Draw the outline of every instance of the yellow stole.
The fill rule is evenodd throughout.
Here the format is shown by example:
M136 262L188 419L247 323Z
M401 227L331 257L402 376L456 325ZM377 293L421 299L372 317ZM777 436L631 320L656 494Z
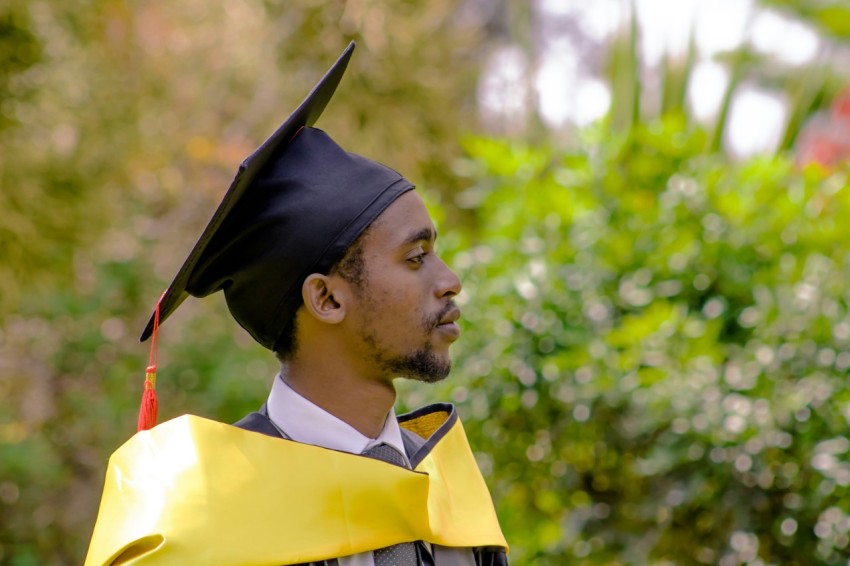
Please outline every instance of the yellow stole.
M133 564L277 565L300 563L350 555L407 541L422 540L449 547L507 546L488 491L474 459L459 419L447 420L448 412L440 411L404 422L400 425L426 438L442 426L444 435L413 471L365 457L279 439L187 414L133 436L110 457L99 513L85 565Z

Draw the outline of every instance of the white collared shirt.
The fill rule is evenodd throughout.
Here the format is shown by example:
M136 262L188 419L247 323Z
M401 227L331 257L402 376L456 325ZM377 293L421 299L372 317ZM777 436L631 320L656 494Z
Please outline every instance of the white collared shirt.
M409 466L409 462L406 455L399 426L392 408L377 439L370 439L345 422L316 405L296 392L278 375L275 379L267 404L268 414L273 423L288 437L297 442L355 454L360 454L369 449L382 443L390 445L402 455Z
M361 433L348 424L303 397L287 385L279 373L275 379L267 403L268 415L272 422L285 437L297 442L357 454L382 443L388 444L399 452L410 467L404 447L400 430L393 408L389 412L383 428L377 438L371 439ZM432 546L435 562L440 566L474 566L474 558L471 550ZM374 566L374 554L371 551L338 558L339 566Z

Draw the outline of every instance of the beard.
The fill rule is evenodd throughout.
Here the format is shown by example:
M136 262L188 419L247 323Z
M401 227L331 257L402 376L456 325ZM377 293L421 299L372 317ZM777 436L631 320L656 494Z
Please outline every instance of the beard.
M434 353L431 344L427 344L409 355L396 358L388 369L403 377L427 383L435 383L443 380L449 375L451 368L451 359L442 360ZM456 307L455 301L449 301L441 311L423 320L423 328L429 331L433 331L446 314Z
M419 348L405 355L387 356L385 352L380 346L375 334L369 332L362 335L368 354L384 374L403 377L427 383L435 383L444 379L449 375L451 368L451 360L443 359L435 354L430 344L426 344Z
M441 359L429 348L421 348L411 354L385 361L385 368L400 376L427 383L435 383L443 380L449 375L451 368L451 361Z
M423 345L409 353L403 355L387 356L386 351L381 345L376 333L372 330L365 330L362 335L368 354L385 373L426 383L435 383L443 380L449 375L452 365L450 359L440 357L435 353L431 344L426 341ZM421 325L423 332L428 336L435 330L440 321L451 309L456 308L455 304L452 300L439 313L423 318Z

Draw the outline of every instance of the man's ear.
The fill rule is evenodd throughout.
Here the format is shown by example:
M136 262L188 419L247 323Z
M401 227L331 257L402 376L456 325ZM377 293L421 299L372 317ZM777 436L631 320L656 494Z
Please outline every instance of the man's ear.
M337 277L315 273L307 277L302 286L302 295L304 306L309 314L319 321L330 324L337 324L345 318L345 290Z

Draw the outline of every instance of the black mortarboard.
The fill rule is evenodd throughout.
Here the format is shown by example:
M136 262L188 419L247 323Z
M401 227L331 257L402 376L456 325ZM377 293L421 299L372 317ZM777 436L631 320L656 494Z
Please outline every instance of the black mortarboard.
M283 331L301 303L301 285L308 275L316 272L327 273L359 235L399 196L414 187L396 172L373 161L344 151L323 131L311 128L332 96L345 70L354 48L353 41L291 116L241 166L218 208L159 303L159 320L163 321L189 296L202 297L222 289L229 308L235 319L264 347L275 350ZM141 335L142 342L151 336L155 326L156 312Z

